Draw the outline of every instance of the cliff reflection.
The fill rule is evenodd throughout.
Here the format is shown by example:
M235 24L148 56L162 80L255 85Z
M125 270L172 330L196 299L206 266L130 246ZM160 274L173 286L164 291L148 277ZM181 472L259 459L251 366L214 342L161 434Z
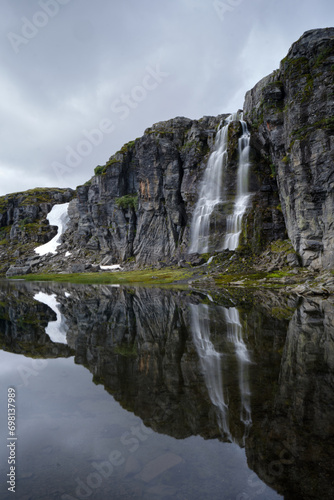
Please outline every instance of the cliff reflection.
M271 409L256 420L256 428L245 445L250 465L267 484L271 485L287 499L308 499L321 498L328 499L333 497L334 459L334 310L332 301L317 299L304 299L294 314L289 324L281 364L277 388L273 394Z
M92 372L94 383L101 384L125 408L141 417L146 426L179 439L194 435L234 442L245 448L249 465L261 479L288 499L332 498L334 470L334 306L330 300L305 299L299 304L274 296L256 300L251 304L234 307L228 299L221 305L204 299L202 295L185 292L142 288L115 288L108 286L79 286L73 285L10 283L0 284L0 336L3 349L38 357L75 356L75 362L83 365ZM58 317L48 306L34 299L39 292L54 297L61 320L66 322L66 344L52 341L46 332L47 325ZM242 498L254 498L250 491Z

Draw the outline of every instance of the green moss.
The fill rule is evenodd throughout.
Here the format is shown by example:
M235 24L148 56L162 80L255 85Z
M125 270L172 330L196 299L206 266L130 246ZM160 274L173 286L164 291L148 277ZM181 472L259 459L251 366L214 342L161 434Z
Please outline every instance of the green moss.
M333 56L333 50L334 50L333 46L326 46L319 54L316 59L314 64L314 68L316 68L323 64L324 61L328 58L332 56Z
M282 81L280 80L275 80L273 81L268 83L266 87L272 88L273 87L277 87L281 89L283 89L284 85Z
M275 240L277 241L271 243L270 250L275 253L285 252L288 253L293 253L295 252L291 242L290 240Z
M64 193L67 189L57 188L36 188L21 192L17 192L13 193L0 197L0 212L7 210L8 205L14 202L14 200L19 199L21 206L28 206L36 204L45 203L49 203L54 202L54 193Z
M95 175L102 175L106 170L106 166L102 166L98 165L99 166L95 167L94 172Z
M132 141L130 141L122 146L122 148L115 154L122 153L120 154L125 154L132 150L134 146L136 141L134 140Z
M184 144L184 145L180 147L180 151L182 152L186 152L190 150L192 147L196 146L197 142L195 141L189 141Z
M272 178L276 178L276 168L274 164L272 163L269 164L269 165L271 173L270 176Z
M90 284L121 284L125 285L134 283L138 284L153 285L170 284L177 281L186 279L192 275L192 271L170 268L160 270L152 269L139 270L126 272L123 271L110 273L106 272L101 273L53 274L30 274L19 277L15 277L16 279L21 278L30 281L45 281L66 282Z
M312 74L308 74L307 77L307 81L302 91L301 96L301 101L302 103L308 101L310 98L313 92L314 86L314 81L312 76L310 75Z
M119 163L119 159L118 161L113 155L108 161L106 164L105 168L109 167L118 163Z
M293 58L295 57L291 58L285 57L281 62L281 66L285 72L285 76L289 77L290 79L294 74L298 79L302 74L309 73L309 60L307 57Z
M139 209L138 208L138 196L137 194L133 195L128 194L116 199L115 200L116 205L120 208L125 209L132 208L135 210Z
M267 274L266 278L270 279L275 278L273 279L277 278L279 279L284 277L288 275L288 272L286 271L277 271Z

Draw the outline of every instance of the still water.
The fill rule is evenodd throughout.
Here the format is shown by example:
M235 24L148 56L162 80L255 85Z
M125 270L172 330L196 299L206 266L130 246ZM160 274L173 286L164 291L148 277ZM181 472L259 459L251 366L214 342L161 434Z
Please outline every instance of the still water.
M0 498L25 500L116 499L244 500L307 499L332 499L334 495L334 306L332 300L283 298L270 294L235 298L169 290L104 286L21 282L0 282L0 409ZM15 496L7 489L8 460L7 388L14 388L16 393Z

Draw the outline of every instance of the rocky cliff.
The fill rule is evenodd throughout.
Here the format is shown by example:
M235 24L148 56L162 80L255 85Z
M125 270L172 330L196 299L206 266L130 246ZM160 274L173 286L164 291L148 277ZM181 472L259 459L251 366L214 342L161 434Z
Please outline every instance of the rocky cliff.
M280 68L259 82L246 96L244 108L245 116L251 129L251 144L257 158L269 161L277 180L283 214L289 237L295 249L300 255L304 266L332 268L334 263L333 203L334 171L334 88L333 84L334 68L334 28L308 31L293 45L286 56L281 62Z
M99 254L110 263L123 262L132 258L139 266L164 261L168 263L175 262L189 254L191 222L205 168L210 154L214 148L214 141L218 127L228 115L221 115L217 117L205 117L199 120L179 118L159 123L146 130L144 136L127 144L103 166L95 168L96 175L85 185L77 189L78 197L70 206L71 223L68 231L67 244L69 249L78 243L88 256ZM262 206L257 215L257 227L255 231L259 237L251 244L258 251L263 243L283 236L285 232L283 217L276 207L279 203L277 186L267 165L263 162L260 168L254 167L251 176L251 188L257 193L256 202ZM229 127L229 162L223 187L234 199L236 188L236 173L238 161L238 139L242 132L240 123L236 121ZM226 228L226 214L223 206L214 212L210 222L212 240L223 239Z
M26 193L16 194L15 201L1 198L0 209L1 250L0 257L4 271L19 258L15 266L25 264L31 269L48 270L83 271L93 264L133 263L137 266L176 263L182 259L189 260L190 232L191 223L208 159L214 148L214 142L219 126L228 114L194 120L180 117L153 125L139 138L126 144L103 165L95 168L95 175L84 185L78 187L69 207L70 221L57 255L50 258L38 259L32 250L34 244L43 242L55 233L45 220L48 206L36 200L27 213ZM257 255L271 242L288 236L303 265L316 269L333 267L334 260L333 192L334 122L332 117L334 105L333 73L334 69L334 28L307 31L292 47L278 69L262 80L245 95L244 116L251 134L249 188L252 195L243 223L239 249ZM226 223L231 204L236 194L236 175L238 160L238 140L242 133L240 123L234 120L229 127L228 160L223 188L227 202L218 204L210 219L210 230L213 242L210 253L218 249L226 231ZM74 194L68 190L57 201L51 189L50 196L57 203L68 201ZM21 240L22 234L28 244L25 248L14 247L13 241ZM37 223L39 228L30 237L25 226ZM295 256L293 266L298 262Z
M25 192L9 194L0 198L0 274L8 269L10 264L14 264L26 273L30 268L27 258L34 254L33 249L36 247L45 243L55 236L57 232L57 228L49 224L46 218L51 209L54 205L68 202L73 198L75 191L71 189L47 188L36 188Z

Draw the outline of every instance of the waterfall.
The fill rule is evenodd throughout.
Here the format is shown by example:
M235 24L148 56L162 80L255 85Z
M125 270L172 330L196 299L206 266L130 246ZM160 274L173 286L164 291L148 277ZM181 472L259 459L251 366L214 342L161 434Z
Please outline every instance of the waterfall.
M200 190L200 194L194 212L190 233L191 236L190 253L205 253L209 251L210 227L210 218L217 204L228 201L227 197L222 198L221 194L224 186L224 177L228 162L228 130L230 123L237 120L240 121L242 128L242 135L238 141L238 145L239 161L237 173L237 190L233 214L228 216L226 220L226 233L223 244L223 249L235 250L237 248L241 231L241 221L247 207L250 194L248 192L249 154L249 147L250 135L248 131L246 122L243 119L243 114L233 113L225 121L220 124L216 137L214 150L209 158Z
M196 205L191 226L191 238L190 253L204 253L209 251L209 241L210 219L212 213L215 207L221 200L221 194L224 172L227 162L228 130L229 124L238 117L236 113L229 116L225 121L220 124L215 140L215 145L214 150L210 156L208 162L205 172L203 181L201 186L199 198Z
M202 371L210 399L217 411L218 423L223 434L229 441L234 442L230 429L229 414L229 400L238 402L239 420L243 425L243 435L242 442L243 445L252 421L251 416L251 397L248 368L250 363L250 355L243 338L243 332L238 310L234 307L228 308L222 307L216 308L202 304L190 306L193 341L199 357ZM210 339L210 313L213 309L221 314L223 320L218 323L226 324L226 335L221 337L223 344L223 353L219 353ZM237 392L231 388L231 379L238 381ZM224 377L230 379L224 382Z
M240 122L242 126L242 135L239 139L238 144L239 162L237 174L237 192L235 201L233 214L227 217L227 233L224 240L223 249L235 250L238 247L242 224L242 218L247 208L250 196L248 189L249 167L249 152L250 134L248 130L246 122L242 120L242 114L241 117Z

